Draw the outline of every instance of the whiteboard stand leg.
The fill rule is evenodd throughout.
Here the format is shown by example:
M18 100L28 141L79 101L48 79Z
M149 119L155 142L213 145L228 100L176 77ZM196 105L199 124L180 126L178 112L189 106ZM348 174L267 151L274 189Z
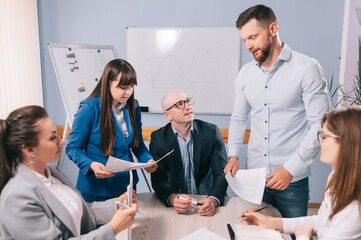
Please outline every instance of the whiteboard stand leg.
M127 188L128 198L128 205L130 206L132 202L133 190L133 174L131 170L129 171L130 177L130 179L129 184ZM128 240L132 240L132 230L130 225L127 230L128 234L127 233L128 237Z
M146 177L145 172L144 174L144 169L143 168L139 169L141 170L143 176L149 190L149 192L153 192L152 191L147 178Z
M62 164L65 157L65 148L67 140L68 139L66 139L69 126L69 120L67 116L64 129L62 139L64 140L64 144L62 146L60 158L58 161L57 167L62 168Z

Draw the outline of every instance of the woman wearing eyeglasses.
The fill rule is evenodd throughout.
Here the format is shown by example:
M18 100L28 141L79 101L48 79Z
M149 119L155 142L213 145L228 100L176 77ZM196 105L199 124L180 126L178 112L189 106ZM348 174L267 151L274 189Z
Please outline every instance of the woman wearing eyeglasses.
M297 240L301 240L312 239L312 234L316 233L319 239L345 240L350 239L361 239L361 106L351 106L343 109L331 111L324 116L322 122L322 132L318 132L318 142L321 146L321 161L332 165L332 171L329 176L321 206L317 215L297 218L274 218L266 215L260 212L254 212L254 209L245 210L241 215L245 215L240 222L255 223L266 228L278 229L287 233L295 233Z
M141 163L154 161L143 141L142 135L140 107L134 97L134 85L137 85L136 73L132 66L124 60L120 59L116 59L111 61L107 64L97 85L89 97L81 102L79 109L75 116L66 150L68 156L79 168L79 173L76 187L80 191L87 202L100 201L115 197L126 191L127 184L129 186L129 172L120 172L116 173L105 171L105 167L108 157L113 156L128 161L133 161L132 152ZM150 173L156 170L157 164L145 169ZM138 181L137 171L133 171L134 181L134 186Z

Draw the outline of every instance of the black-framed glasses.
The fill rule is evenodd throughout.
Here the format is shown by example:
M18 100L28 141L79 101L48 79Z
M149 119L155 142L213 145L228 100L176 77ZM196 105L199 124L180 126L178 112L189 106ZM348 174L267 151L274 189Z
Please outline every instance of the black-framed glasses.
M171 106L167 109L164 111L167 111L174 107L178 108L179 109L184 109L185 107L186 102L190 106L194 104L194 99L192 97L188 97L187 99L186 97L186 100L179 101Z
M317 138L318 142L320 142L327 137L331 137L339 139L341 137L331 134L327 134L322 131L318 131L317 134Z

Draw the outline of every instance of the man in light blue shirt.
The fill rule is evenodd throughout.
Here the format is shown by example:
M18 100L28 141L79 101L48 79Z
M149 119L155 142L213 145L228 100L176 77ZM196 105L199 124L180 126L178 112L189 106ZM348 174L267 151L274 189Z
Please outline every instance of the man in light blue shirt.
M234 176L238 168L238 158L243 143L244 131L249 117L251 124L251 134L248 146L246 165L248 169L266 167L267 171L267 182L263 201L271 204L279 210L283 217L297 217L307 215L307 209L309 196L308 179L311 173L310 167L319 150L317 142L317 131L321 130L320 122L325 112L329 111L329 101L326 82L320 65L316 60L294 51L285 43L280 41L276 17L271 9L263 5L257 5L241 13L237 21L237 27L240 31L241 38L245 41L246 47L254 56L254 60L241 68L236 80L236 96L229 128L229 136L228 150L229 160L224 170L225 174L229 172Z

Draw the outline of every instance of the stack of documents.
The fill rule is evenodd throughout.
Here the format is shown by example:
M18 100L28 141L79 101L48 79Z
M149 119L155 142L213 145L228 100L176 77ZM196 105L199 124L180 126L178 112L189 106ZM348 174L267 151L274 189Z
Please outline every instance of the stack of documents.
M265 187L266 180L265 175L266 177L266 168L260 168L258 169L238 170L234 178L231 176L230 172L226 174L226 179L229 185L234 192L241 198L247 201L260 205L262 202L263 195Z
M236 224L231 224L232 227L235 234L235 239L240 240L283 240L283 239L280 233L276 230L263 228L257 225Z

